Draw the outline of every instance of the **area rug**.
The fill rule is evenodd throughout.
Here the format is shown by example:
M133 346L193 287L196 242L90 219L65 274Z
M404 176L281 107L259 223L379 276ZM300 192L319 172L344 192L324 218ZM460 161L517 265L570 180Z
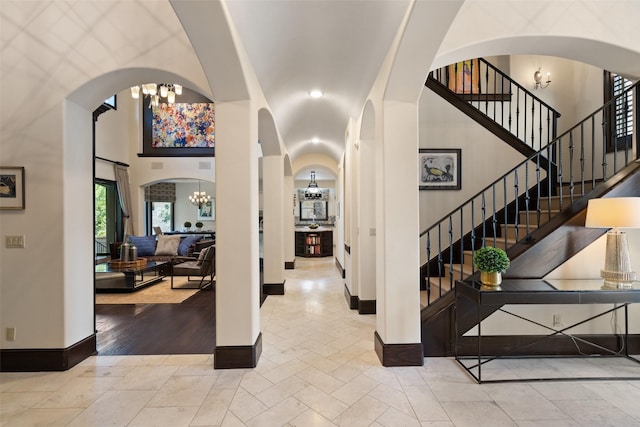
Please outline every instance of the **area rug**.
M199 291L199 289L185 289L180 287L189 286L195 286L199 282L193 282L187 283L187 277L174 278L174 289L171 289L171 283L169 278L150 286L131 293L96 293L96 304L163 304L161 303L176 304L181 303Z

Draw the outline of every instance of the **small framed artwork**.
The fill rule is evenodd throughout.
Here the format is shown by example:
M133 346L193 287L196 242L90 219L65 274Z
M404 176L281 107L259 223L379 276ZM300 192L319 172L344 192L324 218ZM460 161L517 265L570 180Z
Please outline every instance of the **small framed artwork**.
M419 190L461 190L461 149L419 149L419 157L418 161L419 173Z
M11 209L20 210L25 209L25 171L24 167L0 166L0 209Z
M211 199L206 203L199 207L198 212L197 219L202 220L215 221L215 199Z
M475 59L467 60L449 65L448 72L448 88L458 94L479 94L480 92L479 62L477 58Z

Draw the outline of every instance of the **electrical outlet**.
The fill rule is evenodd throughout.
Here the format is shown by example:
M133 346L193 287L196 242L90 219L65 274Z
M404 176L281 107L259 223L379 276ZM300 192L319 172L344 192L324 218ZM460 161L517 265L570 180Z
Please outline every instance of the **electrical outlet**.
M553 317L553 326L555 327L560 326L562 325L561 321L561 317L560 314L554 314Z
M7 341L15 341L16 337L16 328L12 327L8 327L7 329L6 327L6 337Z

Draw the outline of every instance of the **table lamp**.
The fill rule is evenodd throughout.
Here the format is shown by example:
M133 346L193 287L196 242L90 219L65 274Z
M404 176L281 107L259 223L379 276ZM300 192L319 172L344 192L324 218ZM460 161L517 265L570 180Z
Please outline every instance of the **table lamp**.
M592 228L610 228L607 234L605 264L600 275L604 279L604 288L630 288L636 279L636 272L632 271L626 233L619 228L640 228L640 197L622 197L620 198L604 198L592 199L588 202L585 226Z

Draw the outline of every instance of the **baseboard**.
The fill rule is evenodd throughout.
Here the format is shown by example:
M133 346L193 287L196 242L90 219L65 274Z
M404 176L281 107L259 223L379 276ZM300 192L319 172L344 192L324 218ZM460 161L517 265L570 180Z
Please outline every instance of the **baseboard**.
M344 294L348 305L350 309L358 309L358 297L356 296L352 296L346 284L345 285L345 289Z
M383 366L387 367L406 366L423 366L424 362L422 343L402 344L385 344L377 332L376 330L374 333L375 349L377 355Z
M64 371L69 369L76 365L88 357L96 354L96 335L94 334L67 348L61 349L6 349L0 350L0 372L28 372L51 371Z
M239 346L216 346L214 356L214 369L235 369L254 368L256 367L262 351L262 335L260 332L254 344L255 345Z
M285 261L285 270L291 270L295 269L295 259L292 261Z
M340 274L343 279L346 278L346 272L337 258L333 258L335 259L335 264Z
M264 283L263 286L263 291L265 295L284 295L285 293L285 282L279 283Z
M359 314L376 314L376 300L361 300L358 296L358 301L357 306Z

